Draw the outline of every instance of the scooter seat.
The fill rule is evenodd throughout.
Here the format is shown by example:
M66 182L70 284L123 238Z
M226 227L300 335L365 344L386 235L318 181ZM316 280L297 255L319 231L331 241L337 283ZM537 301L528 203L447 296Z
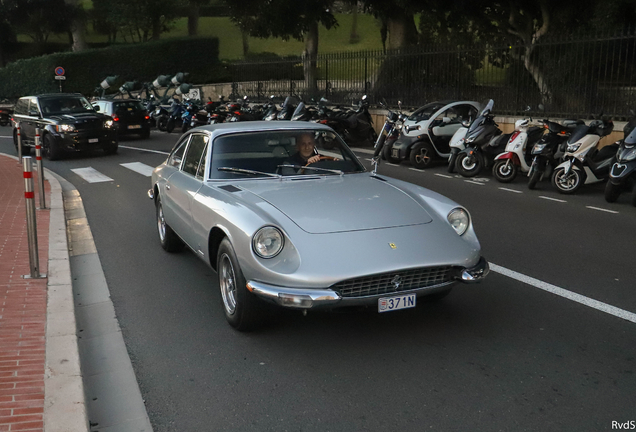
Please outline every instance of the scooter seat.
M619 149L619 145L615 143L605 146L591 155L591 159L596 162L598 162L614 157Z

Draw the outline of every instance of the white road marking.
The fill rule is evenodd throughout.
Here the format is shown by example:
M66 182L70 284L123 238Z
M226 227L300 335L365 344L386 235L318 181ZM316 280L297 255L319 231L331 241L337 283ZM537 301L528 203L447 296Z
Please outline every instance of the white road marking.
M511 189L500 187L499 188L500 190L509 191L509 192L518 193L523 193L522 191Z
M130 163L126 163L120 164L122 166L138 173L145 176L149 177L151 176L153 171L154 171L154 167L138 162L134 162Z
M424 172L426 171L422 169L410 168L408 169L411 170L419 172Z
M486 178L475 177L471 180L475 181L480 182L487 182L491 179Z
M113 179L108 177L91 167L83 168L72 169L70 170L79 176L89 183L105 182L114 181Z
M549 197L545 196L539 196L539 198L553 201L560 202L564 203L568 201L564 200Z
M351 148L353 151L358 152L370 154L374 154L374 150L365 149L359 148Z
M132 147L119 145L119 148L124 148L129 149L142 151L155 153L160 154L168 155L171 153L167 152L159 151L155 150L139 148Z
M364 160L368 161L372 161L372 159L365 158Z
M452 178L454 177L442 174L437 173L434 175L446 178Z
M0 136L0 138L12 139L14 137L10 136Z
M620 212L616 211L615 211L607 209L590 206L586 206L586 208L592 209L596 210L610 213L617 214Z
M474 180L465 180L465 182L466 182L479 185L485 185L485 183L473 181Z
M386 163L386 165L395 166L401 166L398 164Z
M495 272L532 286L595 309L626 320L631 322L636 323L636 314L601 302L593 299L567 290L556 286L494 264L490 263L490 269Z

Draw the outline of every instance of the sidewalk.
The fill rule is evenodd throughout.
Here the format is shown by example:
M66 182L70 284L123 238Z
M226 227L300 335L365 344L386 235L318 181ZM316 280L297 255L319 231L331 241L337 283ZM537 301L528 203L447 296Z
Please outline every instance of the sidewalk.
M0 431L53 431L88 430L81 422L86 418L78 357L69 349L68 340L75 340L75 354L77 350L74 318L71 299L63 299L62 294L68 298L70 291L70 276L61 189L57 180L45 173L46 209L36 211L40 273L49 277L38 279L24 279L30 272L23 176L22 167L15 158L0 153ZM35 204L39 206L37 175L34 171ZM63 351L56 347L60 342L67 343Z

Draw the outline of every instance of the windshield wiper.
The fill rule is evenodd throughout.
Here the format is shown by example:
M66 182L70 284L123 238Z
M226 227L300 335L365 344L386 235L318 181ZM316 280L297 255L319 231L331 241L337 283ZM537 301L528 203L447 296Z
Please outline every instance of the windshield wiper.
M341 175L345 174L340 170L329 169L316 167L305 166L286 164L282 164L284 165L279 165L276 167L281 168L289 168L300 169L304 169L329 172Z
M263 172L252 170L238 168L228 167L221 167L217 168L218 171L222 171L238 173L245 174L258 175L262 175L279 178L283 176L280 176L282 175Z

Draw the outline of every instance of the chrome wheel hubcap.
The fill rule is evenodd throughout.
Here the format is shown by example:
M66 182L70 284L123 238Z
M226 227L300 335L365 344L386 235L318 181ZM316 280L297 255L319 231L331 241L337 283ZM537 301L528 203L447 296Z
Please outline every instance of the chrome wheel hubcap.
M165 221L161 204L159 204L158 213L157 224L158 222L158 230L160 237L161 241L165 241L165 234L166 230L165 225Z
M465 157L464 159L463 157L461 164L463 168L469 171L474 169L476 166L476 162L474 161L470 162L470 157Z
M559 187L563 190L570 190L575 189L579 182L579 176L573 171L566 175L562 170L557 176L556 180Z
M230 259L227 254L222 254L219 272L219 282L224 306L228 314L233 315L236 310L236 282L234 270Z

